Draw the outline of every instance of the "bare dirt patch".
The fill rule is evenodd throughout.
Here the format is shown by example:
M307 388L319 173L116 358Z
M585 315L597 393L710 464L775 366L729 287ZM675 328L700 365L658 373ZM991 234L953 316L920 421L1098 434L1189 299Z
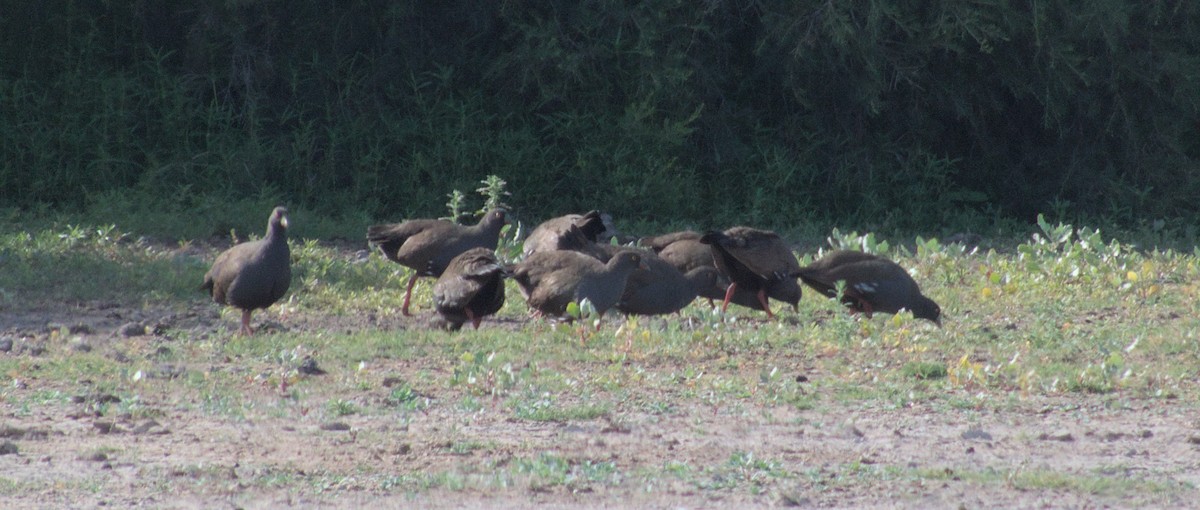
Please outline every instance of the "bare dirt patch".
M703 399L658 389L618 388L591 398L617 403L598 418L542 421L517 418L500 400L479 396L477 409L458 405L469 396L464 390L419 381L444 379L451 369L441 360L383 359L372 361L376 376L361 384L348 384L346 367L322 366L327 372L290 383L306 387L307 399L289 398L288 384L244 374L241 415L232 415L206 399L205 379L217 373L241 373L236 360L198 359L175 368L155 365L138 388L136 402L127 402L103 381L30 378L11 372L0 391L0 507L135 507L191 508L366 507L524 508L528 506L662 508L818 507L823 508L906 507L914 508L1182 507L1194 504L1200 473L1200 415L1170 399L1138 399L1119 394L1010 398L973 407L957 407L941 402L894 405L877 400L849 401L819 397L809 409L745 399L707 405ZM158 346L172 348L237 327L214 307L200 301L178 309L133 308L109 303L80 303L0 311L1 336L14 344L4 355L32 365L82 349L105 356L152 356ZM289 315L280 320L275 310L255 317L277 331L351 333L367 330L403 331L423 327L429 317ZM413 381L414 391L428 406L333 416L316 407L335 398L369 407L387 398L397 380ZM770 351L748 352L712 375L717 377L773 362ZM565 373L587 373L600 367L570 363L556 368ZM485 323L487 328L517 328L524 322L511 318ZM806 371L798 384L812 385L827 374ZM646 402L671 403L657 409Z

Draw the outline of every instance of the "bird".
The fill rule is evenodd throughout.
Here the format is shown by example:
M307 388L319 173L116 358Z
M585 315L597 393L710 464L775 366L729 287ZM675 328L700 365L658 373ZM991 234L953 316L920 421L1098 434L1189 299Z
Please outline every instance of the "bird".
M557 249L558 238L573 227L577 227L587 241L596 242L601 234L607 230L600 212L596 209L583 214L570 214L547 220L537 226L526 238L523 244L523 255L527 257L541 251L548 251Z
M638 245L648 248L659 254L668 247L676 243L686 241L694 241L698 242L703 235L697 232L688 230L653 236L642 237L638 241ZM708 251L707 246L704 251Z
M553 250L566 250L579 252L597 259L603 263L607 263L613 256L622 251L636 251L651 254L631 247L605 243L599 243L589 238L582 228L575 225L570 225L553 239Z
M773 317L768 301L768 295L778 295L789 301L794 297L797 305L801 295L800 288L795 279L787 277L799 269L799 264L790 249L775 232L737 225L724 231L708 231L698 241L709 245L715 265L722 275L728 278L730 282L725 293L722 310L727 309L729 303L739 289L753 292L769 319Z
M458 330L468 319L477 330L484 316L495 314L503 306L505 298L503 275L504 269L498 261L494 251L483 247L476 247L463 252L454 258L433 286L433 297L435 308L445 322L447 329Z
M368 227L367 238L370 243L376 245L387 258L414 270L408 282L401 311L405 316L409 316L411 294L418 276L440 277L453 258L469 249L479 247L496 250L501 230L506 223L506 211L497 209L488 212L475 226L462 226L446 220L415 219L393 224L379 224Z
M618 253L605 263L587 255L572 251L555 250L535 253L511 268L512 279L516 281L530 308L544 315L563 316L569 303L588 299L601 317L621 299L628 277L635 270L645 266L640 255L632 250Z
M837 297L837 282L843 281L842 302L856 312L862 312L870 318L873 312L897 313L901 309L910 310L915 317L930 320L940 327L941 309L937 303L922 294L918 285L904 268L892 261L875 255L849 250L838 250L827 254L809 265L793 273L808 286L829 297Z
M704 244L699 241L701 234L689 231L685 231L649 238L642 238L641 244L657 250L659 257L675 266L678 270L685 273L700 267L709 267L716 268L712 250L709 245ZM793 280L789 282L778 282L767 290L767 297L788 303L797 311L801 293L799 285ZM757 310L764 310L762 303L758 299L757 294L741 286L734 290L730 303ZM718 278L714 285L699 292L699 296L708 299L711 307L714 299L723 300L731 283L727 277L718 273Z
M713 288L720 275L714 266L695 267L686 273L682 272L673 265L652 253L647 253L641 257L647 269L637 269L628 278L625 289L620 300L615 307L623 313L635 315L655 315L675 313L687 306L703 291Z
M240 334L249 336L255 332L250 323L252 312L257 309L265 309L279 300L288 290L291 280L290 251L287 240L288 214L286 207L275 207L270 216L266 236L259 240L238 244L220 253L204 277L201 289L209 292L213 301L219 304L232 306L242 310Z

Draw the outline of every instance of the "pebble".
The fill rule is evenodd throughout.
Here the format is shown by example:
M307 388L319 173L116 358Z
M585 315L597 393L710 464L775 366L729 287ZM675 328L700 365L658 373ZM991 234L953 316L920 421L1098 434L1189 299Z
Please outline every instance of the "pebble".
M119 328L119 333L124 337L131 337L146 335L146 329L145 325L139 322L130 322L123 325Z
M989 441L993 439L993 436L989 433L979 428L970 428L961 434L962 439L969 440L979 439Z

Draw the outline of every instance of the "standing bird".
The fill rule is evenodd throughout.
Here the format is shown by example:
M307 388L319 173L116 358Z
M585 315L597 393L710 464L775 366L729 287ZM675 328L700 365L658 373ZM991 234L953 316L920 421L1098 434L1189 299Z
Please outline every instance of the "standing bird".
M693 232L679 232L642 240L642 244L654 248L662 259L672 264L680 271L686 273L699 267L716 267L711 246L699 242L700 234ZM769 298L785 302L797 310L801 294L800 286L794 281L789 280L775 283L766 290ZM729 302L738 305L757 310L765 310L756 293L739 286L734 292ZM719 274L715 284L699 292L699 296L708 299L711 307L714 299L724 299L731 282L726 276Z
M468 319L477 330L484 316L495 314L503 306L505 297L503 275L504 269L499 263L493 251L487 248L477 247L466 251L452 259L433 287L433 297L436 311L442 316L449 330L458 330Z
M808 266L792 273L809 286L827 296L837 297L837 282L843 281L842 302L857 312L863 312L869 317L876 311L895 314L902 309L910 310L915 317L929 320L940 326L941 311L937 303L922 294L917 283L902 267L887 259L858 251L841 250L830 253Z
M377 245L387 258L415 271L408 281L402 312L406 316L410 315L409 308L412 291L418 276L440 277L452 259L467 250L478 247L496 250L501 229L506 222L505 212L501 210L489 211L475 226L464 226L443 220L417 219L394 224L373 225L368 228L367 238L370 243Z
M703 235L699 241L710 246L713 259L717 268L730 282L725 294L722 311L726 309L730 301L740 288L755 293L758 301L769 318L773 317L768 301L768 295L778 294L788 299L794 296L797 304L801 294L799 286L794 279L787 277L800 269L797 261L790 249L775 232L737 225L723 232L711 231Z
M639 254L632 251L619 252L605 264L592 257L577 252L560 250L535 253L512 268L512 277L518 284L530 307L542 314L560 316L565 313L569 303L588 299L601 317L618 302L624 291L629 275L644 265Z
M209 292L214 302L242 309L240 334L251 335L254 331L250 324L252 310L267 308L280 299L289 288L291 279L290 252L287 240L287 208L276 206L270 217L266 236L260 240L238 244L221 253L206 274L201 288Z
M547 220L537 226L526 238L523 245L523 255L527 257L538 252L559 249L557 245L559 238L573 228L577 228L582 236L590 242L596 242L600 234L607 230L599 211L593 210L582 215L576 214L570 214Z

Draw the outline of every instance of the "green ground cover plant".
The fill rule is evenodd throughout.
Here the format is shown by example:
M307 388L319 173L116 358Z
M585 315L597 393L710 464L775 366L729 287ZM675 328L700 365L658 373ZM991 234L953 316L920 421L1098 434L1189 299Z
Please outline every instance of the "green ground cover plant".
M821 249L852 248L887 255L906 267L946 312L942 329L903 313L865 318L807 292L797 313L785 307L775 321L736 306L724 315L699 299L676 316L606 318L600 329L581 338L577 326L530 319L515 286L501 312L478 331L443 332L426 324L432 282L417 285L418 317L406 320L397 314L407 270L357 246L292 238L295 279L287 297L263 315L263 335L238 337L236 313L215 307L196 288L218 247L191 241L162 245L112 226L44 223L33 230L8 222L0 236L2 316L10 351L0 357L0 372L9 378L0 396L8 429L68 435L69 463L141 466L150 481L119 491L103 472L73 478L60 488L104 501L152 501L178 491L204 502L227 491L231 469L240 485L263 498L280 492L318 501L350 489L381 500L470 502L484 494L577 503L635 493L652 500L878 504L868 495L884 487L901 488L902 502L950 495L935 488L945 483L1015 504L1063 493L1080 501L1174 504L1196 489L1177 459L1146 467L1140 454L1119 459L1013 464L984 457L983 466L954 463L952 454L888 453L912 440L922 452L944 448L922 439L939 433L947 441L971 441L976 428L993 439L963 447L974 451L1045 452L1065 444L1187 450L1196 432L1182 416L1200 402L1196 381L1199 252L1143 249L1094 229L1040 220L1022 240L989 240L984 248L920 237L909 240L834 230L818 249L797 249L799 259L812 260ZM265 452L232 467L203 445L213 440L252 451L262 440L239 441L237 435L284 437L326 453L280 460ZM185 437L206 438L176 465L151 461L156 443ZM14 502L48 488L50 482L21 471L4 477ZM21 448L68 461L44 441L5 431ZM87 419L117 432L92 437L63 426ZM140 321L138 334L119 333L125 321ZM305 360L314 360L323 373L302 371Z

